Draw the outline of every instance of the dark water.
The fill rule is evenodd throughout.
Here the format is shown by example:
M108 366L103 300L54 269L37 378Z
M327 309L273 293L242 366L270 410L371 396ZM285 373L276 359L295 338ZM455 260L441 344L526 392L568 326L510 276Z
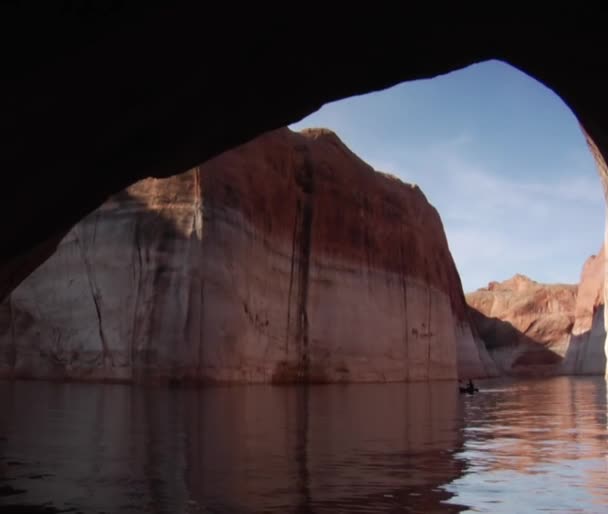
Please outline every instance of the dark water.
M98 385L30 383L0 384L0 512L23 512L14 505L46 506L42 513L65 508L68 512L225 513L274 512L280 513L453 512L531 513L536 512L608 512L608 443L606 384L604 378L560 378L547 380L482 382L482 392L472 397L457 395L455 383L294 387L242 387L187 390Z

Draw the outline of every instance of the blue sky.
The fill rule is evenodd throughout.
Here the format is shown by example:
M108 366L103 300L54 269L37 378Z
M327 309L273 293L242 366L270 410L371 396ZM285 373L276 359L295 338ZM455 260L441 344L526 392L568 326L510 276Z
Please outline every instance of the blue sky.
M376 169L394 174L407 182L418 184L441 215L448 241L466 292L485 286L492 280L504 280L519 272L541 282L578 282L582 265L587 257L598 252L602 243L604 227L604 203L595 165L574 115L552 91L509 65L496 61L489 61L432 79L405 83L383 91L341 100L330 104L290 127L294 130L310 127L326 127L335 131L348 147Z

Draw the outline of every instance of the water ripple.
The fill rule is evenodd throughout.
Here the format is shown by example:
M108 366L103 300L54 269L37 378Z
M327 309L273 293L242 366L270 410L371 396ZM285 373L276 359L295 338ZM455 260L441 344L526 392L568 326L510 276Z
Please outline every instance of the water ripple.
M44 513L62 509L73 512L186 513L331 513L412 512L435 513L478 512L496 513L573 512L608 512L608 471L606 383L603 378L580 377L537 380L499 380L480 382L481 392L473 396L459 396L455 383L368 385L309 387L240 387L181 390L101 385L22 383L0 384L3 415L0 419L0 512L15 512L17 502Z

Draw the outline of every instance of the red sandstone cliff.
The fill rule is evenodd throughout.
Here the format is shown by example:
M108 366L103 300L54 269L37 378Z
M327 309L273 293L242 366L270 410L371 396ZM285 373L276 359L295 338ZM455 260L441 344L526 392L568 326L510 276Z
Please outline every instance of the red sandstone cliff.
M472 334L458 274L451 257L440 218L419 188L373 170L350 151L333 132L320 129L295 133L281 128L178 176L163 180L146 179L113 198L77 225L63 240L55 255L14 291L0 309L0 365L4 376L94 379L263 382L270 381L392 381L484 376L492 365L481 343Z
M603 244L599 253L588 258L583 267L581 278L578 289L576 306L575 311L575 321L572 333L579 334L589 331L592 327L594 318L599 310L603 308L604 300L603 294L604 286L604 267L605 259Z
M489 286L466 295L474 323L494 360L503 372L519 374L604 374L606 361L604 353L605 333L603 316L604 254L603 250L596 256L590 257L584 265L579 285L551 284L541 284L521 275L517 275L503 283L491 282Z
M604 310L605 256L603 244L600 252L587 260L583 268L578 289L575 311L575 321L568 351L564 364L564 372L583 374L606 374L606 359L605 348L606 336Z

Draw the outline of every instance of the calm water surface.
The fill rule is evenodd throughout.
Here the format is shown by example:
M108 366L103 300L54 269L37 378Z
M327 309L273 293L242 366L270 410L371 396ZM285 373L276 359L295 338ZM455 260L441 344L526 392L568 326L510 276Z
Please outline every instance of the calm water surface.
M100 385L29 383L0 383L0 512L23 512L14 505L39 506L36 512L143 513L254 513L475 512L508 513L558 512L608 513L608 463L607 390L604 378L560 378L543 380L479 382L483 391L474 396L459 396L455 383L294 387L249 386L195 390Z

